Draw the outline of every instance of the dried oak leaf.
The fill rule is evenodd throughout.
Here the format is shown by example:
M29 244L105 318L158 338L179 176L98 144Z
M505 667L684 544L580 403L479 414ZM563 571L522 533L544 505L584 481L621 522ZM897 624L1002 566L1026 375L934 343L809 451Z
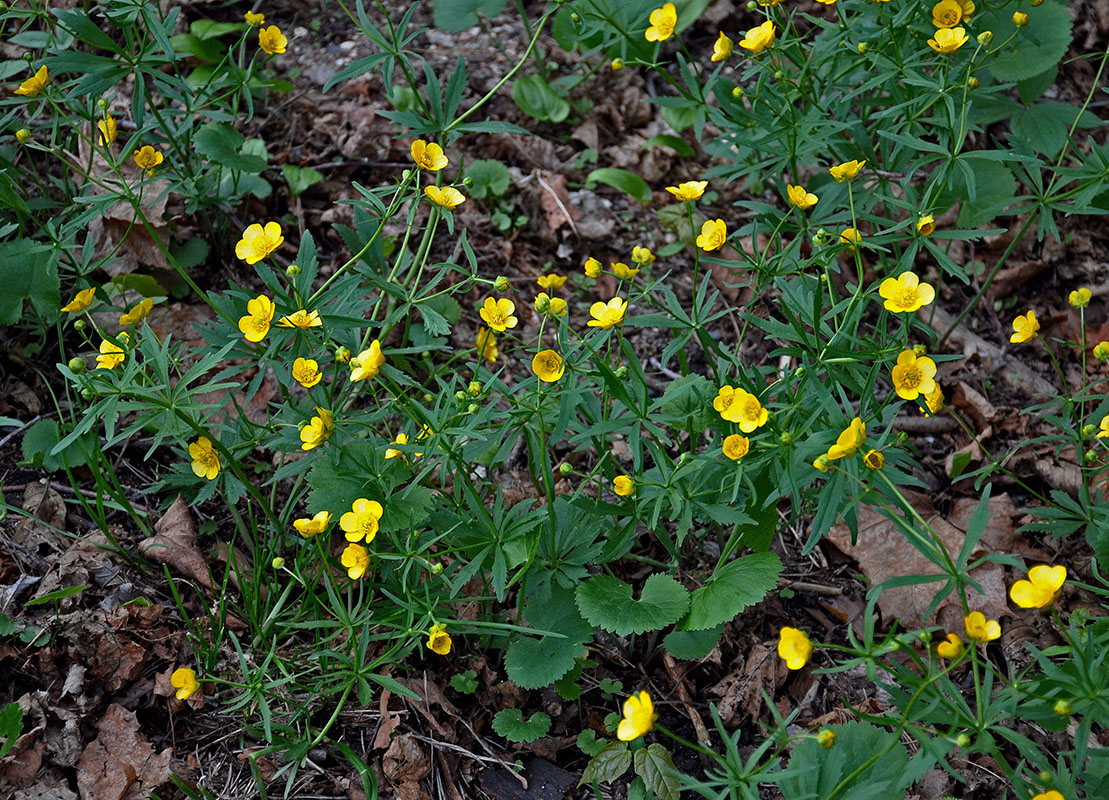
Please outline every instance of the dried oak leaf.
M734 725L746 718L757 719L763 702L761 693L765 690L772 698L786 678L788 671L776 654L776 642L756 644L751 650L742 669L733 672L708 690L708 694L721 697L717 707L722 720L728 725Z
M407 733L394 738L382 759L382 771L394 787L397 797L403 800L431 800L420 787L418 782L430 772L430 760L416 739Z
M194 526L187 505L182 497L178 496L170 507L154 526L155 536L141 542L139 548L142 554L155 561L167 564L180 573L195 580L207 589L212 587L207 563L199 549Z
M13 540L39 556L46 556L65 550L68 544L62 535L56 532L66 530L66 511L64 502L59 494L44 481L29 483L24 492L22 508L30 514L19 519L15 525L12 534Z
M136 714L113 702L97 725L98 737L85 748L77 765L78 790L82 800L122 800L128 798L148 797L152 791L169 780L172 748L167 748L157 755L148 740L140 732Z

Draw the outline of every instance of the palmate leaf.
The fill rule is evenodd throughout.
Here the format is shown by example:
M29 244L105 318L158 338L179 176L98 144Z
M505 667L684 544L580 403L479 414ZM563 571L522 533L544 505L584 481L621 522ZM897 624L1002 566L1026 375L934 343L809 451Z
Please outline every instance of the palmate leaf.
M492 724L493 728L497 734L514 743L531 743L545 736L550 729L551 719L547 713L537 712L525 722L520 709L502 709L494 717Z
M538 629L555 633L538 638L520 638L510 644L505 653L505 668L510 679L523 689L535 689L547 686L562 677L574 667L576 658L584 653L584 643L592 637L595 628L580 615L575 603L573 590L550 585L528 601L523 616Z
M756 553L735 559L723 567L703 586L692 593L689 614L678 626L682 630L696 631L711 628L731 620L744 609L761 601L776 585L782 566L778 557L771 553Z
M612 576L604 575L593 577L580 584L576 591L577 607L592 625L621 636L658 630L679 620L689 608L689 594L683 586L670 576L659 573L650 576L645 582L638 600L634 599L632 586Z
M879 797L885 800L902 800L905 796L904 788L917 778L908 769L909 757L904 747L897 743L895 734L866 723L854 723L827 726L836 735L835 747L824 750L814 737L800 742L790 761L804 766L803 770L780 782L780 789L786 800L823 800L839 787L840 800L868 800ZM858 774L853 774L857 768L879 753L884 753L876 762ZM838 786L849 775L851 779L846 786Z
M1000 82L1020 81L1040 74L1054 66L1064 55L1070 43L1072 22L1067 10L1054 0L1048 0L1032 11L1030 24L1020 30L1019 34L1009 46L988 61L987 68ZM1012 30L1012 9L996 8L974 17L974 27L979 30L992 30L996 32Z

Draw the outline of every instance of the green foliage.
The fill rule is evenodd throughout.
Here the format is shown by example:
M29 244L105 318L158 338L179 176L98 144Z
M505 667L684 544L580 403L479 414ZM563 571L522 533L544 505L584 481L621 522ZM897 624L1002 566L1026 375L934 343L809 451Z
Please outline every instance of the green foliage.
M658 573L648 577L644 583L638 599L633 599L633 587L612 576L599 576L587 579L578 586L575 596L578 608L591 625L621 636L661 629L681 619L689 606L689 595L682 585L668 575Z
M524 617L537 629L546 632L540 637L518 638L508 646L505 655L505 667L510 679L523 689L535 689L550 685L572 669L576 658L582 655L585 642L593 637L593 626L579 615L572 590L553 586L538 594L525 606Z
M776 555L769 553L756 553L733 560L721 568L701 587L691 594L689 614L678 626L680 630L699 631L714 628L732 619L748 606L758 602L775 587L781 570L781 563Z
M650 202L652 195L651 189L643 179L634 173L624 169L607 167L593 170L586 178L586 187L596 183L602 183L630 195L643 205Z
M324 177L322 173L314 168L304 167L288 164L282 165L282 171L288 186L290 195L296 197L312 186L322 181Z
M0 295L0 325L16 325L23 317L23 301L28 300L37 315L45 320L51 318L61 306L59 283L56 261L57 255L49 246L26 239L17 239L0 242L0 278L5 288Z
M680 782L670 753L660 743L653 743L646 747L635 751L633 758L634 771L644 782L646 786L660 800L679 800Z
M461 694L468 695L473 694L476 690L478 686L477 677L477 671L470 669L452 676L450 682L452 688Z
M0 745L0 757L4 757L12 750L16 741L23 732L23 711L17 702L10 702L0 710L0 738L4 739Z
M541 75L529 75L518 78L513 82L512 95L514 101L521 111L538 120L556 123L566 119L570 112L570 106Z
M515 743L530 743L544 737L550 729L551 719L546 713L540 712L535 713L525 723L520 709L502 709L494 716L492 725L497 734Z
M504 11L507 0L435 0L433 8L434 25L444 31L457 32L479 24L478 15L489 18L497 16Z
M474 182L469 190L472 197L479 199L498 197L506 193L510 185L510 177L508 169L502 162L492 159L484 159L471 162L467 168L466 177Z

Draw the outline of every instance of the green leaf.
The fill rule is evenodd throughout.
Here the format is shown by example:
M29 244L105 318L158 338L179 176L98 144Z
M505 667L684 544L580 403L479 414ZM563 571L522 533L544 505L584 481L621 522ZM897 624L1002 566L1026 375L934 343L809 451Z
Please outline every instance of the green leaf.
M535 119L557 123L566 119L571 109L569 103L558 94L541 75L531 75L515 79L512 88L512 97L516 104L522 111Z
M503 195L508 189L510 185L510 176L507 168L501 161L490 159L473 161L466 170L466 177L472 180L475 184L468 190L472 197L481 199Z
M937 201L940 207L950 207L957 202L961 204L957 221L960 228L973 229L990 222L1012 203L1016 190L1016 182L1011 172L1002 163L972 156L960 157L957 164L961 164L973 175L973 186L969 185L964 169L957 166L951 172L948 186Z
M385 512L380 522L381 532L407 531L420 525L427 517L435 502L435 491L429 488L412 482L401 491L391 495L385 506Z
M656 404L661 411L663 421L673 427L696 434L705 431L715 416L711 405L717 393L715 385L703 376L694 373L674 380L667 387L661 399Z
M574 668L576 658L585 653L584 643L592 638L595 629L580 614L574 601L573 591L559 586L550 586L536 594L525 606L524 617L538 629L555 633L537 638L520 638L511 643L505 653L505 667L509 678L523 689L537 689L550 685Z
M213 39L231 33L239 33L249 26L244 22L221 22L205 19L199 19L192 22L190 26L190 32L202 39Z
M1026 79L1019 81L1017 87L1019 96L1022 102L1028 105L1032 104L1044 94L1055 82L1058 72L1058 66L1054 65L1050 69Z
M624 774L632 764L632 756L627 743L618 741L614 741L607 744L592 758L585 769L579 782L578 786L588 783L606 783L615 780Z
M692 593L689 614L679 625L679 629L694 631L713 628L732 619L748 606L758 603L776 586L782 566L778 557L771 553L757 553L735 559L722 568L703 586Z
M1064 55L1070 43L1072 22L1067 10L1053 0L1048 0L1032 12L1030 24L1021 30L1005 50L987 61L987 67L993 76L1003 82L1020 81L1040 74L1056 65ZM1012 29L1012 8L988 10L974 18L975 30L992 30L998 33Z
M673 657L683 660L692 660L699 659L711 652L719 640L723 630L723 623L714 627L702 630L690 631L676 630L672 631L664 638L663 643L666 649Z
M0 736L4 741L0 746L0 757L6 756L10 751L21 734L23 727L23 711L17 702L10 702L0 710Z
M894 734L867 723L856 722L843 725L826 726L836 735L834 748L825 749L812 737L804 739L798 744L791 758L791 764L796 763L805 767L802 771L790 771L779 785L785 800L817 800L828 797L836 789L839 800L871 800L879 797L885 800L903 800L905 793L903 784L913 779L907 772L909 756ZM855 770L877 754L882 756L856 775ZM843 786L838 785L849 776L850 780Z
M621 636L660 629L679 620L689 608L689 594L681 584L669 575L658 573L646 578L639 600L633 599L633 587L611 575L601 575L586 580L577 587L576 599L579 610L592 625Z
M194 147L199 153L217 164L249 173L258 173L266 168L266 159L243 153L242 149L245 142L242 136L232 127L226 123L210 122L200 128L193 137Z
M586 755L592 758L598 754L606 745L605 740L598 740L597 735L595 731L587 728L579 733L576 740L577 747Z
M22 442L23 457L28 463L52 472L68 467L73 468L85 465L92 460L95 434L83 436L62 453L50 455L61 439L58 423L54 420L40 420L25 431Z
M171 242L169 251L180 267L187 270L197 267L204 263L209 251L208 243L202 237L194 237L182 242ZM151 296L167 296L164 291L159 295L148 295Z
M70 587L66 587L50 592L26 602L25 605L29 607L46 604L78 594L88 588L87 585L78 585Z
M450 682L453 689L461 694L468 695L473 694L478 687L477 674L476 670L470 669L452 676Z
M645 205L650 202L652 195L651 189L641 177L627 170L618 168L601 168L592 171L586 178L586 186L597 183L602 183L632 196L640 203Z
M282 171L288 185L291 196L296 197L312 186L322 181L325 176L317 169L288 164L282 166Z
M109 283L116 289L117 295L121 298L127 291L134 291L145 297L167 297L169 293L155 278L139 273L127 273L113 277Z
M550 716L543 712L538 712L533 715L525 722L520 709L504 709L496 713L492 722L493 728L497 734L512 742L519 743L531 743L545 736L550 729L551 721Z
M660 146L667 147L674 150L679 156L689 158L693 157L695 153L694 149L682 138L671 134L660 134L650 138L643 143L640 149L644 149L654 146Z
M488 18L494 17L503 12L507 0L435 0L433 12L433 20L436 27L446 32L457 32L479 24L478 14Z
M57 312L61 305L59 281L56 260L56 252L52 247L27 239L17 239L0 243L0 284L4 287L0 294L0 325L13 325L19 322L23 314L23 300L29 300L39 315L44 317Z
M955 452L952 457L952 466L948 477L953 480L959 477L971 462L971 454L968 452Z
M649 746L636 751L634 755L634 770L659 800L678 800L680 789L680 781L669 751L660 743L654 743Z

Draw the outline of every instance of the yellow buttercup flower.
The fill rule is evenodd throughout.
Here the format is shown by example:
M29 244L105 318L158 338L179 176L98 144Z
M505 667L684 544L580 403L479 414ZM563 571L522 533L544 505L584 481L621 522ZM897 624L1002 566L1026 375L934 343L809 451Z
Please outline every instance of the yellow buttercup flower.
M735 388L729 385L724 385L719 391L713 402L713 407L721 416L726 421L737 423L743 433L751 433L766 423L768 419L768 410L763 407L757 397L741 387Z
M927 215L920 218L917 223L916 228L919 234L923 236L929 236L935 231L935 218L931 215Z
M854 456L866 441L866 431L865 424L859 417L855 417L848 426L839 436L836 443L829 448L827 455L830 460L835 460Z
M301 329L305 329L322 326L322 321L318 310L309 311L301 309L292 314L284 316L278 321L277 325L281 327L293 327Z
M293 526L302 537L308 538L327 531L330 526L332 518L332 513L325 511L321 511L310 518L299 518L293 521Z
M943 407L945 399L942 389L937 381L935 388L932 392L925 394L925 403L928 409L924 411L925 416L931 416L939 412Z
M200 689L196 672L190 668L178 668L172 674L170 678L171 686L177 689L175 696L178 700L186 700Z
M248 341L256 343L264 339L270 328L270 324L275 312L275 307L273 301L265 295L260 295L247 302L247 314L239 319L238 327Z
M808 192L802 185L793 185L787 184L787 194L789 202L793 205L802 210L806 210L816 205L819 199L815 194Z
M20 143L24 144L30 140L32 136L31 131L25 128L22 128L15 131L15 136Z
M727 240L727 227L725 222L720 219L706 221L703 225L701 232L696 241L696 245L707 252L716 250L723 246Z
M196 441L189 444L187 449L192 460L191 467L195 475L210 480L215 479L220 471L221 465L219 454L208 437L200 436Z
M1070 305L1076 309L1084 309L1088 306L1092 298L1092 291L1086 287L1082 287L1069 293L1068 301Z
M1052 604L1061 591L1067 576L1067 569L1061 565L1038 565L1031 568L1028 572L1028 579L1015 582L1010 590L1010 596L1014 603L1023 608L1043 608Z
M429 649L439 655L447 655L451 652L452 642L451 636L446 631L446 626L442 624L434 624L429 631L429 635L426 645Z
M621 741L632 741L644 735L651 730L658 716L654 709L652 700L648 692L644 690L627 697L622 708L623 716L617 728L617 738Z
M532 371L542 381L548 383L556 382L564 375L565 365L561 356L554 350L547 349L537 352L532 361Z
M811 655L813 647L806 633L799 629L791 627L784 627L780 630L777 654L783 659L790 670L798 670L804 667Z
M378 374L380 369L387 361L382 351L379 340L374 339L366 350L361 351L351 362L350 382L357 382L362 380L375 378Z
M719 32L718 39L715 41L711 58L711 62L719 62L728 58L732 52L733 46L733 41L722 32Z
M866 161L851 160L829 168L830 175L839 183L850 181L857 177L866 163Z
M50 79L47 67L43 64L36 72L33 76L22 82L18 88L14 90L14 94L27 97L35 97L39 95L46 86L50 83Z
M97 129L99 133L98 142L103 146L107 146L114 143L118 135L118 130L117 121L109 115L97 123Z
M145 145L134 151L133 158L137 166L142 169L146 170L148 176L152 175L155 168L164 162L164 157L162 153L149 145Z
M622 280L632 280L641 270L637 268L632 268L622 262L610 262L610 266L614 274Z
M495 333L490 328L484 328L478 335L475 344L478 354L479 359L483 358L491 363L495 363L499 356L499 351L497 346Z
M622 322L626 314L627 302L619 297L615 297L606 303L598 301L591 305L590 310L591 319L586 323L591 327L599 327L607 330Z
M1031 800L1067 800L1062 793L1056 790L1049 790L1035 795Z
M69 313L78 313L85 310L93 304L96 288L94 287L79 291L71 301L59 310Z
M656 257L649 248L641 246L633 246L632 261L642 266L649 266L655 262Z
M885 456L880 452L874 449L870 449L863 457L864 465L870 469L875 470L880 470L884 467L885 461Z
M264 13L256 13L247 11L244 15L244 19L248 24L256 27L264 25L265 21Z
M368 550L361 545L354 543L349 543L341 555L341 565L347 569L348 577L352 580L357 580L363 577L369 568L370 562Z
M1109 341L1099 341L1092 349L1092 354L1095 359L1099 361L1109 361Z
M660 42L664 41L674 34L677 22L677 13L674 3L666 3L665 5L652 11L649 16L650 25L645 32L645 39L650 42Z
M466 197L459 191L451 186L441 188L429 185L425 187L424 192L430 202L440 207L450 210L455 208L465 201Z
M918 276L913 271L906 271L896 278L887 278L879 285L879 294L883 299L885 309L895 313L905 313L914 312L934 301L935 297L935 289L927 283L921 283Z
M732 434L724 438L722 448L723 454L731 460L737 461L749 452L750 441L747 437L736 434Z
M620 475L615 478L613 482L613 492L619 496L624 497L632 495L635 489L635 485L633 479L627 475Z
M769 20L745 32L744 38L739 43L740 47L749 51L752 55L757 56L773 44L776 34L776 26Z
M602 270L602 265L600 261L595 258L589 257L583 266L583 270L587 277L592 278L597 278L600 274Z
M284 240L280 224L274 220L263 225L256 223L252 224L245 229L240 240L236 245L235 252L237 258L245 260L247 264L253 265L265 258L278 249Z
M119 322L120 326L128 326L136 324L147 317L151 313L153 305L153 298L145 298L130 309L120 317Z
M936 30L934 38L928 40L929 46L938 53L945 54L953 53L963 46L970 39L962 27L955 27L953 28L943 28Z
M900 398L907 400L915 400L921 395L927 396L935 390L936 384L934 379L937 369L934 361L926 356L918 357L914 351L910 349L902 352L898 357L896 364L892 370L892 381L895 391Z
M306 388L310 388L319 384L322 379L323 375L316 360L298 357L294 362L291 372L293 378L301 385Z
M308 451L321 445L331 436L334 430L334 416L329 410L316 406L317 416L312 417L300 430L299 434L302 441L302 450Z
M835 4L837 0L817 0L817 3L818 2L825 5L833 5Z
M412 142L410 150L411 158L418 167L430 171L438 171L448 166L449 162L441 146L433 142L428 142L422 139L418 139Z
M271 26L259 29L259 46L266 53L270 55L281 54L285 53L288 42L287 38L276 25Z
M567 282L568 277L559 275L555 273L550 273L537 278L537 283L542 290L549 291L560 288Z
M1105 415L1100 422L1099 426L1100 430L1097 434L1097 438L1105 438L1109 437L1109 415Z
M670 193L678 200L682 202L692 202L700 198L703 194L708 185L708 181L690 181L682 183L675 187L666 187L666 191Z
M535 309L541 313L546 313L556 317L561 317L566 315L567 311L567 304L565 300L557 297L553 298L549 296L546 292L542 292L537 295L534 305Z
M862 236L860 232L853 228L847 228L842 231L840 235L840 240L841 244L846 244L849 252L854 252L858 243L862 241Z
M514 327L518 324L518 318L514 316L515 306L513 302L505 298L496 299L492 297L487 297L479 312L481 319L494 331L501 332Z
M995 620L987 620L984 614L980 611L973 611L964 618L965 631L968 638L979 643L984 643L1000 638L1001 632L999 623Z
M962 654L964 650L964 643L961 637L954 633L948 633L945 641L937 644L936 650L938 655L943 658L953 661L959 658Z
M932 20L933 24L937 29L946 28L952 28L960 24L963 19L963 14L962 7L957 0L941 0L932 8Z
M1010 343L1023 343L1035 338L1040 327L1034 311L1030 310L1024 315L1018 315L1013 321L1012 325L1014 332L1010 338Z
M340 520L340 526L347 540L353 542L364 540L368 544L374 540L379 529L379 522L383 514L383 507L379 502L360 497L352 505L352 511L343 514Z
M1018 28L1022 28L1026 26L1029 20L1028 14L1023 12L1018 11L1013 13L1012 18L1013 25Z
M99 347L99 354L96 359L99 368L113 369L122 364L126 357L126 353L123 349L107 339L103 339ZM126 332L122 332L116 337L121 341L125 343L129 342L129 337Z
M407 461L404 451L394 448L387 448L385 454L387 460L396 458L400 458ZM404 446L409 443L409 438L407 434L403 432L399 432L390 444ZM427 434L425 425L425 431L418 435L417 440L425 438ZM414 452L413 456L417 458L422 456L423 452Z

